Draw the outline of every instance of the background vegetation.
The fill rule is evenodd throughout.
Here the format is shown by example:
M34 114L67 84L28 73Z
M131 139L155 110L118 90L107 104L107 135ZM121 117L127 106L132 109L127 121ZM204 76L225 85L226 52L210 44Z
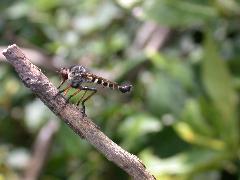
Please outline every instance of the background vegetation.
M29 50L27 54L48 76L57 87L59 83L59 78L55 71L57 67L68 66L75 64L82 64L102 76L118 82L129 81L135 86L131 94L126 95L106 89L99 89L99 93L92 98L87 104L87 113L101 128L103 132L125 149L139 156L144 162L149 170L159 179L239 179L240 170L239 151L239 112L240 68L240 4L238 0L215 0L211 1L203 0L150 0L146 1L138 0L118 0L114 1L106 0L50 0L34 0L16 1L0 0L0 42L3 47L13 43ZM107 160L86 142L73 133L69 127L55 117L20 81L13 69L6 62L0 61L0 180L7 179L18 179L25 171L37 136L41 128L50 120L56 121L59 126L48 153L48 157L43 167L40 179L125 179L129 178L123 171ZM44 57L32 56L36 53Z

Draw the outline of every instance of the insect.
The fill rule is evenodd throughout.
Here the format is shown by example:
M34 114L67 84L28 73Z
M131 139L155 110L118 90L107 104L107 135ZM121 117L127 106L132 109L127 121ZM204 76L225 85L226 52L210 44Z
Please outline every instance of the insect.
M74 96L78 94L79 92L83 90L84 92L82 96L77 102L77 107L81 102L82 108L82 114L85 115L85 102L93 96L97 91L98 90L94 87L85 86L84 83L92 83L102 85L103 87L107 87L111 89L116 89L123 93L125 93L131 91L132 87L132 85L127 83L120 85L117 83L106 79L91 73L86 68L81 65L75 65L68 68L64 67L57 71L60 75L62 77L62 81L58 87L58 89L66 82L68 83L67 87L59 91L59 93L65 92L64 93L65 96L71 87L77 89L74 93L69 96L67 100L68 101ZM86 97L85 96L88 91L92 92Z

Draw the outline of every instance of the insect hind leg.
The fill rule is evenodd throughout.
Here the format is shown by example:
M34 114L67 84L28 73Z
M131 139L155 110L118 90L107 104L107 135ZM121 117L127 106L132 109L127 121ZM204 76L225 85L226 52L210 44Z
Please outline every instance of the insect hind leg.
M74 96L78 94L81 90L82 89L77 89L77 91L76 91L68 97L67 102Z
M81 90L85 90L85 92L81 99L79 100L78 105L81 101L82 109L82 114L85 115L86 115L85 112L85 102L93 96L97 91L97 89L93 87L81 86L80 88ZM87 91L91 91L91 95L90 93L87 97L83 99L83 98L85 95Z
M86 94L87 92L87 90L85 90L82 96L77 103L77 107L78 106Z

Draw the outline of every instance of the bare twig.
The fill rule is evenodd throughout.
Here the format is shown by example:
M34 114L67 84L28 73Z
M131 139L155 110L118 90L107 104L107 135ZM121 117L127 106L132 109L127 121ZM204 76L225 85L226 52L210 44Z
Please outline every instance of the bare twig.
M99 151L109 160L113 162L135 179L141 180L144 179L155 179L153 175L148 172L142 162L135 155L131 154L124 150L108 138L105 134L100 131L92 121L88 118L82 118L82 115L79 109L74 105L68 104L65 99L52 84L44 74L34 65L30 62L22 52L19 47L15 45L10 45L7 49L3 51L3 54L6 58L14 67L16 71L19 75L25 86L31 89L45 104L54 113L60 118L64 120L66 124L79 135L84 138L90 143Z
M25 180L35 180L39 179L39 176L42 170L44 164L47 158L47 156L53 140L53 138L58 129L59 125L58 126L58 121L54 120L50 120L40 131L35 141L33 148L33 152L32 156L24 173L23 178Z

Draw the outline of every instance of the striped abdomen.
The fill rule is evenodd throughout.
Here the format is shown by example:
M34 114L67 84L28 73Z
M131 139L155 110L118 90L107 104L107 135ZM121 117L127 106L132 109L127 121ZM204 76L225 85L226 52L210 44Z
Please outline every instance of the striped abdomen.
M90 82L98 84L103 86L106 87L113 89L117 89L123 93L128 92L131 90L132 85L128 84L119 85L115 82L110 81L101 77L97 76L93 74L88 73L87 75L86 73L86 77Z

